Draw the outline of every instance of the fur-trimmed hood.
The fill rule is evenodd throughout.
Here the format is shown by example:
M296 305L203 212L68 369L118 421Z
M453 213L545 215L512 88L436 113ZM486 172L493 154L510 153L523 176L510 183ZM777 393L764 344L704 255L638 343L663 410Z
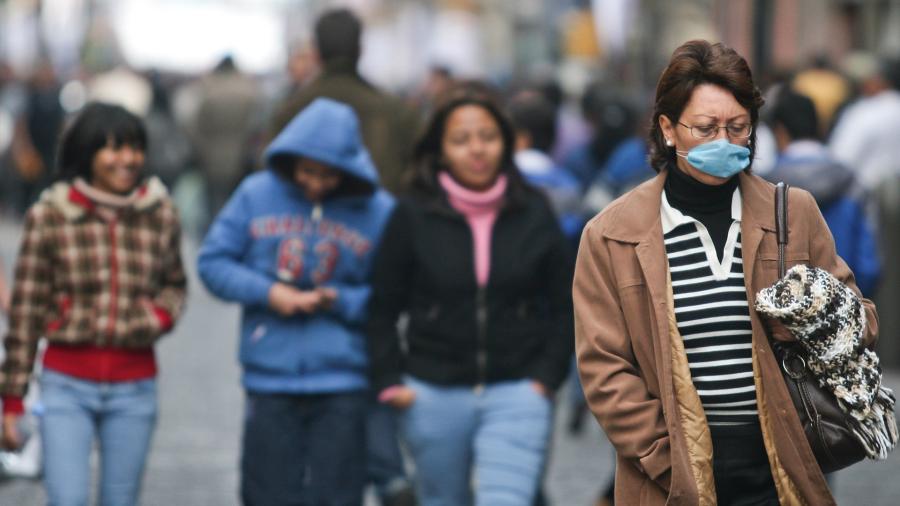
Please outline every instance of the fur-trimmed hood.
M75 184L70 181L59 181L43 191L39 198L39 202L59 210L67 220L72 221L80 218L96 207L97 203L84 193L78 190ZM155 176L151 176L139 185L127 198L134 198L128 207L138 212L143 212L153 209L163 201L169 198L169 194L164 184Z

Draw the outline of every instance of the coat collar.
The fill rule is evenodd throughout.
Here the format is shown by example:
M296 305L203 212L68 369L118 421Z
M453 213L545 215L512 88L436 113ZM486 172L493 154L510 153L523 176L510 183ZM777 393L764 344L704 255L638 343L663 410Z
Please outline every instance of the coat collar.
M667 170L661 170L655 177L643 183L627 194L611 204L607 212L613 213L610 220L611 224L604 232L603 236L617 241L629 243L640 243L651 237L656 228L661 226L661 196L667 174Z
M742 216L748 227L755 227L774 232L775 230L774 185L757 176L744 173L740 173L740 186L743 198L742 209Z
M47 188L41 195L40 200L59 210L67 220L74 221L86 215L94 210L96 203L77 189L74 185L67 181L60 181ZM148 179L136 190L138 197L131 207L134 211L142 212L153 208L163 200L168 197L168 193L163 183L157 177L153 176Z
M668 170L662 170L657 176L640 185L618 201L610 206L609 212L614 214L611 218L611 224L604 232L604 236L617 241L638 244L651 238L661 224L661 196ZM738 175L741 195L741 220L743 229L759 228L774 232L774 192L772 184L756 176L742 172Z

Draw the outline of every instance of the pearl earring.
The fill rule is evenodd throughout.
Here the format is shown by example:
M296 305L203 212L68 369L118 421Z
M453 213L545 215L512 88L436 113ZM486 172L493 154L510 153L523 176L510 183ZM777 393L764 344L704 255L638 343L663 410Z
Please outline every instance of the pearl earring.
M671 147L673 146L673 142L669 139L667 137L666 141L665 141L667 146Z

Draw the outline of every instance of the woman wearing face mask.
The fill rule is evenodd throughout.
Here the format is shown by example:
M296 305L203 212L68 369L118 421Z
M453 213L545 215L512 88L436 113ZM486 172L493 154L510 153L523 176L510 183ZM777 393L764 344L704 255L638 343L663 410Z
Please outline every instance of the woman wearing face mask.
M84 108L63 133L58 156L59 181L46 190L28 212L16 266L8 333L4 342L6 357L0 371L0 391L3 403L2 443L7 449L21 444L16 422L23 412L22 401L34 363L38 342L44 336L48 341L40 380L44 478L49 505L87 505L90 485L90 456L96 439L99 443L100 462L99 503L106 505L137 505L141 479L156 420L157 404L155 342L172 328L184 305L186 282L180 256L181 233L177 214L162 182L142 175L147 139L141 120L119 106L92 102Z
M514 129L482 86L468 85L452 90L433 114L415 150L415 177L412 194L400 201L388 225L375 263L369 327L373 383L380 400L401 410L402 431L416 465L418 498L422 506L469 504L531 506L545 458L551 420L551 394L564 379L572 347L570 282L566 243L547 201L535 190L527 186L513 163ZM403 350L396 324L401 313L410 315Z
M693 40L677 48L658 83L650 140L652 164L659 174L612 204L587 225L580 246L574 284L576 341L579 369L588 403L617 450L616 503L628 504L686 504L835 504L805 437L766 336L781 340L795 339L787 329L764 319L753 309L757 293L778 279L773 186L750 173L755 128L762 100L746 61L729 47ZM848 267L836 254L831 236L809 192L790 190L788 266L801 263L825 269L859 295ZM871 301L863 300L868 323L863 340L871 347L877 333L877 318Z

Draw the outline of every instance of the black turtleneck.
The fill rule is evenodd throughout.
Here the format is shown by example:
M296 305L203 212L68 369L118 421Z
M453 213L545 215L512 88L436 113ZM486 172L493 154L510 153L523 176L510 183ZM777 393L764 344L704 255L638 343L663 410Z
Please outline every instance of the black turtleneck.
M731 205L733 192L738 185L738 177L734 176L721 185L708 185L696 180L676 167L670 167L665 184L666 197L670 205L684 214L697 220L705 226L708 231L713 242L720 261L724 255L724 249L729 229L733 221L731 214Z

